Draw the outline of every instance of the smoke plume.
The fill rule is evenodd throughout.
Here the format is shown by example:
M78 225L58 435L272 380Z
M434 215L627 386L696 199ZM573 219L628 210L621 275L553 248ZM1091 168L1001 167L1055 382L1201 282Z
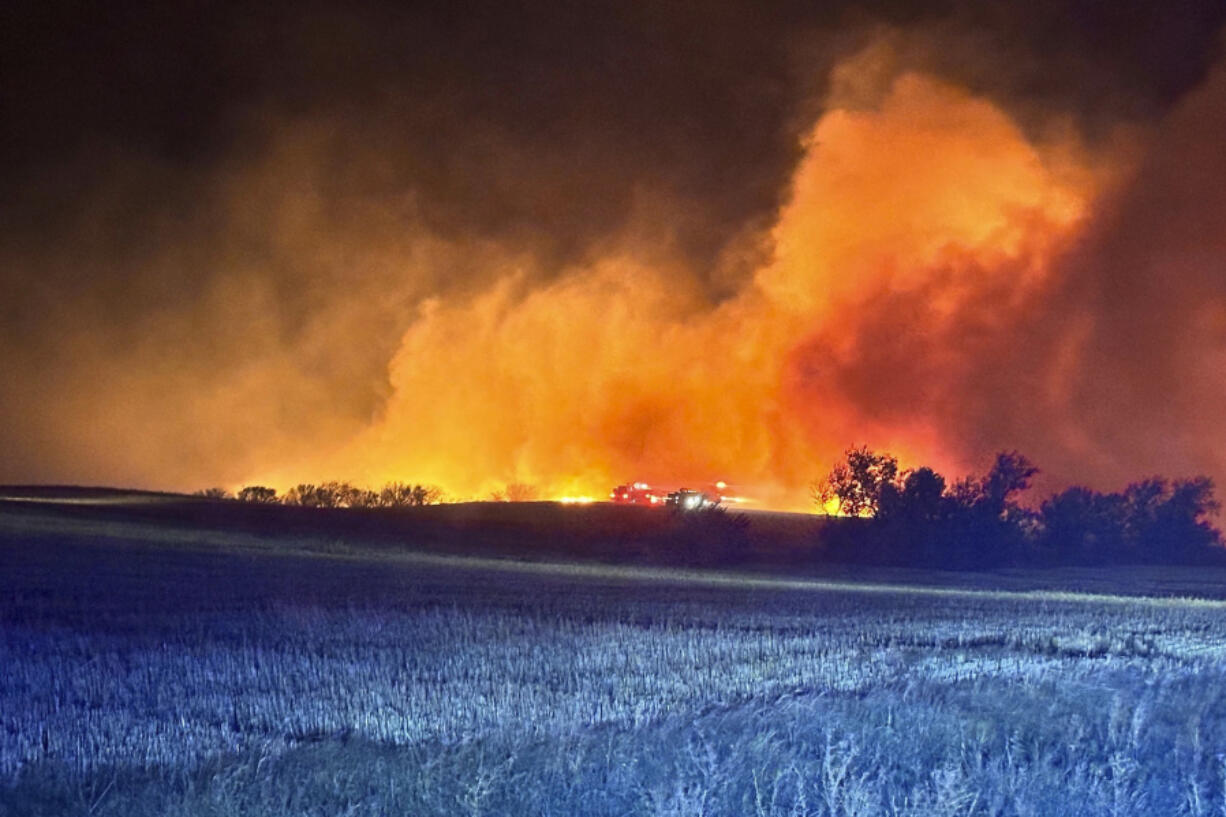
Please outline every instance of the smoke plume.
M967 322L1000 343L1051 286L1052 262L1081 225L1099 180L1074 162L1070 145L1035 146L999 108L956 87L915 73L894 76L874 105L858 100L829 108L805 137L805 151L775 222L762 238L765 259L734 295L711 307L685 265L653 257L632 234L594 262L574 266L543 287L509 261L496 285L474 297L429 299L405 337L389 368L392 393L380 418L341 458L337 467L379 479L399 473L421 473L462 493L478 495L506 482L535 483L548 494L600 494L625 475L669 482L728 479L772 505L803 505L807 483L853 439L958 464L967 449L955 443L966 430L941 427L940 403L973 396L964 358L981 358L991 348L966 348Z
M233 56L192 111L196 129L175 127L151 148L144 109L120 110L117 132L75 92L93 140L18 140L1 245L4 481L105 482L176 488L331 479L436 482L454 497L481 497L510 483L534 484L542 496L600 496L627 479L690 485L726 480L766 506L805 507L808 487L848 445L865 443L956 474L983 467L995 450L1019 448L1045 468L1048 486L1082 482L1105 487L1152 473L1226 475L1226 447L1217 417L1226 391L1226 136L1226 69L1207 68L1211 36L1188 46L1177 27L1106 21L1106 52L1048 34L1058 6L1040 3L1029 17L996 19L976 5L904 20L889 10L817 20L792 9L759 20L750 6L659 16L604 9L600 27L523 16L516 43L483 40L501 17L399 19L377 6L346 14L323 7L206 29ZM1164 71L1133 77L1128 49L1143 40ZM579 38L576 53L556 54L560 30Z

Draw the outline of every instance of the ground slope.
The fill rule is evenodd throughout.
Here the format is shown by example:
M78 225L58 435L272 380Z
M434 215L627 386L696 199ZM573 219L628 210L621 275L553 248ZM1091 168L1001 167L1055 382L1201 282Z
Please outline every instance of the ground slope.
M1221 746L1226 746L1224 604L1206 600L968 589L910 584L728 574L592 564L533 563L355 546L354 542L190 528L184 524L60 514L43 509L0 512L0 814L410 814L782 815L907 814L1210 814L1225 808Z

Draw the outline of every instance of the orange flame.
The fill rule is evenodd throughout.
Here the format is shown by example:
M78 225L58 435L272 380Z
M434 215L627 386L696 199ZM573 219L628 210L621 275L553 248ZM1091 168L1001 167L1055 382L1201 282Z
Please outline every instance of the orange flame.
M507 259L496 286L472 298L425 301L390 365L391 396L381 417L340 453L302 473L348 474L373 483L405 477L440 484L454 497L481 497L508 483L532 484L543 497L605 496L610 486L633 478L667 483L726 475L769 508L812 508L806 487L851 443L865 442L940 465L951 466L939 432L917 420L878 428L858 417L853 403L815 369L814 361L839 359L865 305L884 293L924 292L929 322L955 315L985 286L1006 290L1005 309L1022 309L1044 284L1052 258L1075 232L1099 183L1071 143L1035 144L999 108L960 89L918 74L894 78L874 106L846 103L829 108L808 134L789 197L767 237L772 253L732 298L712 307L688 269L644 257L630 242L544 286L534 285L523 259Z

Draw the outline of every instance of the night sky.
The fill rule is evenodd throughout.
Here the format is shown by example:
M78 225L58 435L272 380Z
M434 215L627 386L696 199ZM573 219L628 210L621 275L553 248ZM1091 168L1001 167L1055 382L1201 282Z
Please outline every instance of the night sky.
M768 503L788 507L846 446L865 443L957 473L984 466L997 449L1022 449L1052 483L1114 488L1148 474L1226 476L1226 3L1040 2L1024 3L341 3L7 4L0 16L0 480L177 488L332 479L428 481L462 497L515 481L539 486L543 495L596 493L628 479L736 481Z

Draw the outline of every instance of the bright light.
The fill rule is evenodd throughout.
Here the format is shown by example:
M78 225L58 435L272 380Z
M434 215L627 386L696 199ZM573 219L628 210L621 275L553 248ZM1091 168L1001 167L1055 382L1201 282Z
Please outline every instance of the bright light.
M558 499L557 501L563 504L589 504L595 501L594 498L587 496L566 496Z
M721 480L716 483L715 487L722 491L727 487L727 483Z

